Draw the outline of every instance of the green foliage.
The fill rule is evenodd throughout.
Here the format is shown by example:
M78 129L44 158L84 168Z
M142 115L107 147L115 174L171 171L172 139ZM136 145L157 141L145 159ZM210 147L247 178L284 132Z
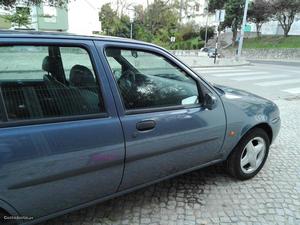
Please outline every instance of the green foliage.
M168 47L171 49L174 50L197 50L201 49L205 45L203 41L199 40L199 38L194 38L187 41L182 41L176 42Z
M208 27L207 30L207 40L208 40L214 37L215 28L213 27ZM206 27L202 27L200 30L200 36L201 40L205 41L206 31Z
M139 40L150 42L171 49L200 49L204 44L199 38L199 28L193 24L179 25L179 6L178 1L168 1L156 0L145 9L140 5L134 6L135 16L133 24L133 38ZM129 37L130 33L130 22L128 16L118 16L116 11L112 8L110 4L103 5L99 14L99 18L102 23L102 29L104 34L108 35L125 37ZM176 43L171 43L171 36L176 36Z
M111 7L110 3L106 3L108 4L104 4L101 8L101 10L99 13L99 20L101 21L102 25L102 29L106 35L113 35L114 33L114 27L118 21L120 19L118 19L116 11L114 11Z
M16 12L10 15L5 15L0 17L2 17L7 21L8 21L15 25L19 28L24 27L29 27L27 26L31 23L30 18L30 8L20 7L16 9Z
M184 41L197 37L199 37L199 31L198 31L199 29L192 23L187 23L189 24L182 25L180 26L178 30L179 30L179 33L177 33L179 39Z
M245 0L227 0L227 2L225 4L225 12L226 10L225 21L221 24L222 28L229 27L231 27L232 33L233 31L232 43L234 46L237 38L237 33L238 31L241 27L243 18L243 14L245 5Z
M291 36L287 37L281 36L264 36L260 38L254 38L244 39L244 43L243 47L245 48L258 49L256 48L264 49L283 48L300 48L300 36Z
M129 37L130 35L130 20L128 16L123 15L120 17L118 17L117 12L112 9L110 3L106 3L108 4L104 4L101 8L101 10L99 13L99 19L102 23L102 29L104 33L104 34L114 36L125 37Z
M21 2L25 5L36 5L47 4L51 6L66 7L70 0L22 0ZM17 5L20 1L18 0L0 0L0 6L7 7L13 7Z
M229 0L209 0L208 5L208 11L212 13L216 12L214 11L216 10L223 9L225 5L225 3Z
M173 35L174 35L176 28L178 24L178 14L176 6L174 3L165 3L165 2L161 0L156 0L158 1L155 1L146 8L144 18L144 25L149 29L150 33L154 35L155 36L160 34L162 29L163 29L168 33L169 37Z
M271 8L274 19L278 20L282 28L283 28L285 37L287 37L291 28L291 27L295 20L295 16L299 13L300 13L300 0L270 0L271 4Z
M264 23L268 22L272 14L272 13L269 0L255 0L249 4L248 16L248 20L256 24L257 33L257 37L260 37L260 32L261 28Z
M227 27L231 27L233 34L232 43L235 44L235 41L237 37L237 33L238 29L240 29L242 23L244 7L245 5L245 0L209 0L208 8L210 12L213 12L218 9L225 9L226 13L225 17L225 21L223 22L219 28L220 31L220 29L224 29Z

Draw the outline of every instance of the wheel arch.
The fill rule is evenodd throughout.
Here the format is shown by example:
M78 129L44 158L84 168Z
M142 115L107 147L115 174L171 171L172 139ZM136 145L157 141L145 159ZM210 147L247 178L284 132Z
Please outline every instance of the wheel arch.
M273 132L271 127L268 123L264 122L257 124L251 127L241 134L240 138L231 150L225 159L227 160L230 156L232 153L233 155L234 150L236 147L241 141L245 136L253 130L259 128L265 131L267 135L269 138L270 143L272 143L273 136Z
M271 126L267 123L263 122L265 123L261 123L257 124L249 129L248 131L243 134L240 140L246 135L253 130L257 128L259 128L265 131L267 134L269 138L270 143L272 143L273 137L273 132Z

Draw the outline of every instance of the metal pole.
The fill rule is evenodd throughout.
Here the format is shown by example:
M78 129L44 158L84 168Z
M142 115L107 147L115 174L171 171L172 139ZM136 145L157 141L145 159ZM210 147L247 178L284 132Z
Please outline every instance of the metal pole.
M130 37L131 40L133 37L133 23L131 23Z
M243 44L244 35L244 31L247 20L247 16L248 8L249 0L245 0L245 4L244 13L242 25L240 37L239 42L238 50L238 54L237 59L239 60L241 56Z
M216 60L218 52L218 48L219 36L219 28L220 24L219 23L217 30L218 28L216 42L215 49L214 64L216 64Z
M205 38L205 47L207 47L207 43L208 39L207 41L208 33L208 13L207 11L206 25Z
M216 60L218 52L218 48L219 40L220 30L219 32L220 28L221 14L221 10L219 10L218 13L219 13L218 16L218 21L217 32L217 36L215 48L215 51L214 64L216 64Z
M182 22L183 12L183 0L181 0L180 3L180 19L179 17L180 20L180 24Z

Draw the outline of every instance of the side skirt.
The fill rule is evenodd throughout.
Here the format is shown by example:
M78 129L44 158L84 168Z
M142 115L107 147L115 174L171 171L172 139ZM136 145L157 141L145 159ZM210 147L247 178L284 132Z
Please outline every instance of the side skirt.
M207 163L182 171L176 173L159 179L154 181L149 182L129 189L124 190L102 198L98 199L70 208L45 216L36 219L28 222L28 221L24 223L24 221L19 224L26 225L31 225L60 216L80 209L106 201L134 191L142 188L174 177L199 169L212 165L219 163L225 160L221 159L217 159Z

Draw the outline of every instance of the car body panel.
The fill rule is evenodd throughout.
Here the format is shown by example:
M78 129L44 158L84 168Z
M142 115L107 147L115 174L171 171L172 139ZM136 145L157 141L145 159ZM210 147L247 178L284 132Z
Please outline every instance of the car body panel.
M194 72L186 65L165 50L152 44L125 39L106 37L89 37L32 33L9 33L0 34L0 45L11 44L29 44L81 46L89 50L100 84L105 105L107 111L104 115L88 118L71 118L59 121L38 121L32 124L23 124L0 127L0 198L5 204L0 204L0 208L6 209L13 214L26 215L33 215L36 219L32 221L24 221L28 224L34 224L61 214L109 199L159 181L196 169L226 160L228 156L243 136L254 127L264 123L272 129L273 142L280 128L280 117L278 107L270 101L246 92L225 87L216 88ZM129 112L125 110L117 85L104 54L104 49L110 46L139 49L159 54L171 61L200 83L201 87L215 97L216 101L214 107L210 110L203 105L170 109L160 109L135 112ZM136 130L136 124L141 121L152 120L156 122L156 126L153 130L140 132ZM234 135L229 135L230 131L234 131Z
M263 124L267 124L272 130L272 135L273 137L271 141L275 141L274 140L278 134L280 127L280 117L278 107L274 103L269 100L263 98L248 92L233 88L217 85L215 86L219 88L225 92L220 95L226 112L227 120L227 133L222 152L225 160L242 137L251 129L256 126ZM228 135L230 131L234 131L236 135L232 136Z
M0 198L5 199L23 215L32 215L39 217L65 209L115 193L121 181L124 165L125 150L122 129L114 104L108 104L114 100L110 92L103 92L107 113L96 115L91 118L66 118L61 121L37 121L41 124L13 124L9 127L2 127L0 134ZM84 40L74 41L59 39L27 39L16 38L12 39L0 39L1 44L43 45L47 44L81 46L86 48L90 53L95 65L95 71L101 84L101 90L107 89L107 81L101 66L96 66L100 64L92 41Z
M107 70L108 75L111 79L111 84L116 92L115 98L118 105L120 119L123 127L126 143L126 155L124 176L119 190L123 190L155 180L186 169L200 165L219 158L219 153L223 143L226 127L226 120L224 110L220 99L213 110L209 110L199 105L194 107L189 108L160 110L156 111L126 113L122 103L122 99L118 93L118 87L109 68ZM99 54L103 54L104 47L116 47L137 49L141 51L150 51L151 53L158 54L176 63L176 61L171 59L169 55L159 49L136 46L108 43L103 47L98 41L97 46L99 50ZM142 121L155 121L156 125L153 130L145 131L137 131L136 124ZM181 64L176 64L179 68ZM197 79L196 75L192 76Z

